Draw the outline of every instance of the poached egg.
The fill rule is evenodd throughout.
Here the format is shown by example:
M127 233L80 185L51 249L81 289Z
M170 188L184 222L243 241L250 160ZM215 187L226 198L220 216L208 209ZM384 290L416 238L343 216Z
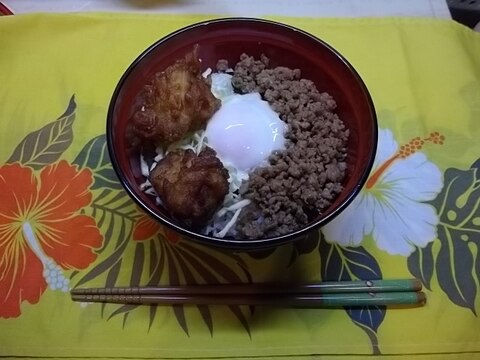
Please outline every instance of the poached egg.
M232 166L241 172L247 172L264 163L273 151L283 149L285 144L284 134L288 127L271 108L267 101L262 100L259 93L251 93L242 95L234 94L230 81L225 81L230 75L222 74L218 79L212 78L212 93L222 100L222 105L209 121L206 130L206 135L209 145L217 152L217 156L227 165Z

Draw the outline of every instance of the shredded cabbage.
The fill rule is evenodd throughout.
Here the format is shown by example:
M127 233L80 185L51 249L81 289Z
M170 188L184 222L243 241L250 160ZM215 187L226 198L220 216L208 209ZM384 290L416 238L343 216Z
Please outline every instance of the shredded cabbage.
M223 103L228 100L231 96L235 94L234 89L231 83L232 75L224 73L211 73L211 89L212 93L216 98L220 99Z
M218 232L214 232L214 236L222 238L225 237L225 236L235 223L237 220L242 209L243 208L238 208L235 212L231 219L230 219L222 230Z
M141 172L144 177L148 177L149 173L149 168L147 163L144 158L143 154L140 154L140 160Z
M206 78L212 73L212 69L210 67L208 68L202 73L202 77L205 78Z

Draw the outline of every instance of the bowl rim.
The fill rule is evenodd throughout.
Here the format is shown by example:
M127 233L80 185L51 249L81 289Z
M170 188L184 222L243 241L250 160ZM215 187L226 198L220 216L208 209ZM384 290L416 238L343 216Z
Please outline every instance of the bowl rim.
M305 31L290 25L275 21L249 17L225 17L201 21L188 25L168 34L156 41L142 52L127 68L118 82L111 97L107 114L106 129L106 139L108 152L112 166L123 187L138 206L155 220L186 237L195 241L208 245L238 250L258 250L282 245L303 237L327 224L343 211L356 197L365 184L372 169L376 154L378 139L378 122L373 100L362 78L348 60L329 44L317 37ZM116 101L125 82L132 72L140 63L146 57L159 45L182 33L193 29L211 24L224 23L245 22L262 23L279 27L302 34L326 48L342 62L349 70L365 94L372 117L372 145L367 163L357 183L344 199L334 210L319 220L288 234L260 239L246 240L226 239L205 235L186 229L163 217L147 206L136 194L133 185L129 183L126 177L123 173L114 148L112 125Z

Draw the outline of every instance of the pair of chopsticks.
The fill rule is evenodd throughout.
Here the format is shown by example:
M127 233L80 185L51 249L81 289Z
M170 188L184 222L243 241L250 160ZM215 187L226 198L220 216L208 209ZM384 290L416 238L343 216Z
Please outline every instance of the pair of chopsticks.
M422 283L416 279L404 279L400 280L379 280L357 281L324 282L320 283L295 285L279 284L228 284L155 287L80 288L71 289L72 300L82 302L92 302L126 304L191 305L250 305L321 308L326 307L361 306L404 305L424 305L426 301L425 295L422 291Z

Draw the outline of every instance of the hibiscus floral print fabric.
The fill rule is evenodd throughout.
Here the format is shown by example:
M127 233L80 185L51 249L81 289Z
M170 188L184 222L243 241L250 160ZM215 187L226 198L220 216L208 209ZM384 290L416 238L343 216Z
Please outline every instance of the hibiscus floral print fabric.
M61 159L62 152L70 145L76 106L73 96L66 112L55 121L27 135L14 150L8 162L0 168L0 187L4 190L0 204L0 266L3 274L0 280L0 318L19 317L27 303L35 305L46 290L66 293L73 286L84 286L99 280L106 286L172 285L185 284L254 282L255 269L248 266L244 256L269 264L275 257L276 249L269 249L240 256L193 243L159 224L136 207L119 185L110 164L103 134L90 140L72 162ZM382 279L381 264L362 244L369 235L378 248L388 254L408 257L409 270L416 275L426 260L439 228L443 231L438 199L443 188L443 176L439 167L429 160L423 150L429 147L444 145L445 136L435 131L424 137L416 137L400 146L391 129L380 129L376 157L370 176L361 192L341 214L319 232L315 232L293 245L284 268L289 269L305 255L318 253L321 261L320 278L329 281ZM362 309L345 309L349 318L370 336L373 353L379 353L377 332L387 313L382 306ZM253 313L239 306L230 306L230 312L247 333L251 334L249 319ZM183 332L190 334L190 321L183 306L172 306L173 314ZM205 325L213 336L214 322L212 308L202 305L197 307ZM112 312L109 317L133 315L139 306L122 305ZM149 328L154 324L159 309L152 306L149 318ZM122 283L120 272L131 273L129 284ZM430 282L423 268L420 277L427 287ZM451 293L446 275L445 292ZM462 306L471 306L467 302L453 301ZM440 211L445 212L445 201Z
M78 212L90 204L92 197L89 189L93 181L92 172L87 169L79 170L65 161L61 161L43 168L37 175L31 168L17 163L3 165L0 169L0 187L2 191L0 206L0 304L0 317L15 317L20 315L21 302L37 303L48 285L52 290L58 289L65 292L69 290L68 278L63 274L63 270L84 269L94 261L97 256L94 251L102 245L102 237L93 218Z
M409 256L417 246L422 248L436 238L438 216L434 207L426 202L433 200L442 189L442 175L438 167L429 161L421 149L429 143L442 144L445 137L436 132L425 138L416 138L406 145L399 146L395 140L391 131L387 129L380 129L379 134L377 152L371 174L365 186L347 209L329 224L322 229L324 235L327 241L336 242L344 246L359 246L366 235L371 235L379 248L393 255Z
M473 358L480 352L478 315L480 296L480 149L478 120L480 116L480 38L454 22L419 19L279 19L321 38L341 52L360 74L373 98L380 127L376 160L367 182L352 203L330 224L289 245L246 253L227 251L191 241L161 226L136 206L124 190L111 166L105 138L105 120L112 91L127 67L140 52L168 33L201 19L197 16L178 16L102 14L0 16L0 55L1 83L0 92L0 357L145 358L231 358L358 357L378 353L409 360L414 354L464 354ZM420 278L428 301L424 307L398 308L377 306L317 309L234 306L172 306L72 303L69 290L76 287L120 287L272 282L293 283L406 278Z
M57 161L48 165L43 160L53 160L54 149L69 143L68 132L62 129L63 125L71 125L75 108L73 97L69 108L58 120L27 136L17 148L11 158L17 160L0 167L0 318L19 317L24 301L35 305L47 289L68 292L70 286L66 271L86 269L97 257L95 250L101 247L103 239L94 218L81 212L93 201L90 189L93 183L93 175L90 169L80 169L64 160ZM48 141L41 137L49 134ZM14 158L21 153L18 160Z

